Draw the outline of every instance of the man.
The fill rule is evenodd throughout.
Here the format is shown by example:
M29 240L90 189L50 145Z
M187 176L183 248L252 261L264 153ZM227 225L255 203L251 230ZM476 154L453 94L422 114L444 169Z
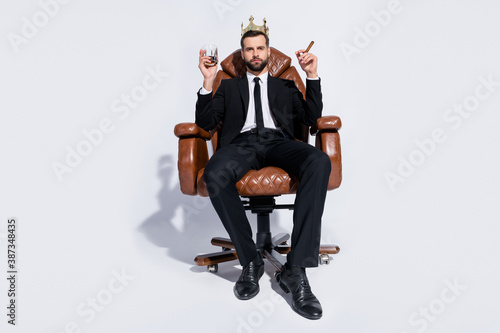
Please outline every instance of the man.
M217 68L205 66L211 61L200 49L199 68L204 77L203 86L198 93L196 108L196 124L206 130L212 130L223 120L223 125L219 140L220 146L208 162L204 174L211 201L234 245L243 270L234 287L236 298L245 300L254 297L259 291L258 281L264 272L263 259L252 238L252 232L235 184L249 169L259 169L266 166L277 166L298 177L299 187L296 194L291 247L284 270L276 276L280 286L287 293L291 291L293 296L292 306L297 313L309 319L319 319L323 315L320 303L311 291L305 271L305 267L316 267L318 262L321 222L331 165L328 155L306 143L294 140L294 121L299 121L309 126L315 124L322 111L322 97L317 69L317 56L301 50L295 52L300 65L307 75L306 101L293 81L270 77L268 73L268 63L270 52L268 35L258 30L248 30L241 38L241 54L246 64L247 74L242 78L223 80L212 98L212 89Z

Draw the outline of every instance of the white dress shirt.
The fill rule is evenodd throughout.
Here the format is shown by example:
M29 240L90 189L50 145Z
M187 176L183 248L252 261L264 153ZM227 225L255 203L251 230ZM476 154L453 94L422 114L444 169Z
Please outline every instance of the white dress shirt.
M268 72L267 72L259 76L260 82L260 86L262 106L263 119L265 128L277 129L274 119L270 111L268 95ZM241 132L244 132L256 127L255 103L254 96L254 92L255 84L254 79L256 76L248 72L247 73L247 77L249 89L249 104L248 108L247 117L242 129Z

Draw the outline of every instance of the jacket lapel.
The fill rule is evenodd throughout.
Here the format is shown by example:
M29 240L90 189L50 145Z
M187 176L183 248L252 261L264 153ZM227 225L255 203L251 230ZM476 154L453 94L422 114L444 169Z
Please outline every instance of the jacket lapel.
M279 80L269 75L268 78L268 96L270 108L270 109L272 113L272 108L275 97L276 98L278 87Z
M249 92L248 81L246 75L245 76L239 79L237 83L238 88L243 105L243 112L244 116L243 119L246 119L248 111L249 99Z
M270 76L268 78L268 94L270 111L278 123L278 125L282 127L286 127L286 117L285 115L286 109L285 105L277 105L275 101L281 86L281 80Z

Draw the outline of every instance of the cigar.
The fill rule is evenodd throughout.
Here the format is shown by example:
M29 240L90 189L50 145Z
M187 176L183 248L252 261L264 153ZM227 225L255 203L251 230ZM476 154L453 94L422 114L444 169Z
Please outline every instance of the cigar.
M309 51L313 45L314 43L314 41L311 41L309 45L305 51L304 53L310 52Z

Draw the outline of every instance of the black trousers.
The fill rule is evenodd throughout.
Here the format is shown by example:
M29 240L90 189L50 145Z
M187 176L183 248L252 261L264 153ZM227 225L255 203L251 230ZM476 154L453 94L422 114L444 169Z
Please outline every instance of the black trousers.
M291 266L306 267L314 267L318 265L321 228L321 221L331 167L330 159L324 152L306 143L287 138L280 133L273 132L266 135L259 135L255 133L244 133L235 138L230 144L216 151L209 161L205 169L204 177L211 201L234 245L241 265L245 267L257 254L256 246L252 236L252 231L235 184L251 169L259 169L269 165L279 167L299 178L299 186L296 194L293 218L293 229L291 237L291 250L287 256L287 261Z

